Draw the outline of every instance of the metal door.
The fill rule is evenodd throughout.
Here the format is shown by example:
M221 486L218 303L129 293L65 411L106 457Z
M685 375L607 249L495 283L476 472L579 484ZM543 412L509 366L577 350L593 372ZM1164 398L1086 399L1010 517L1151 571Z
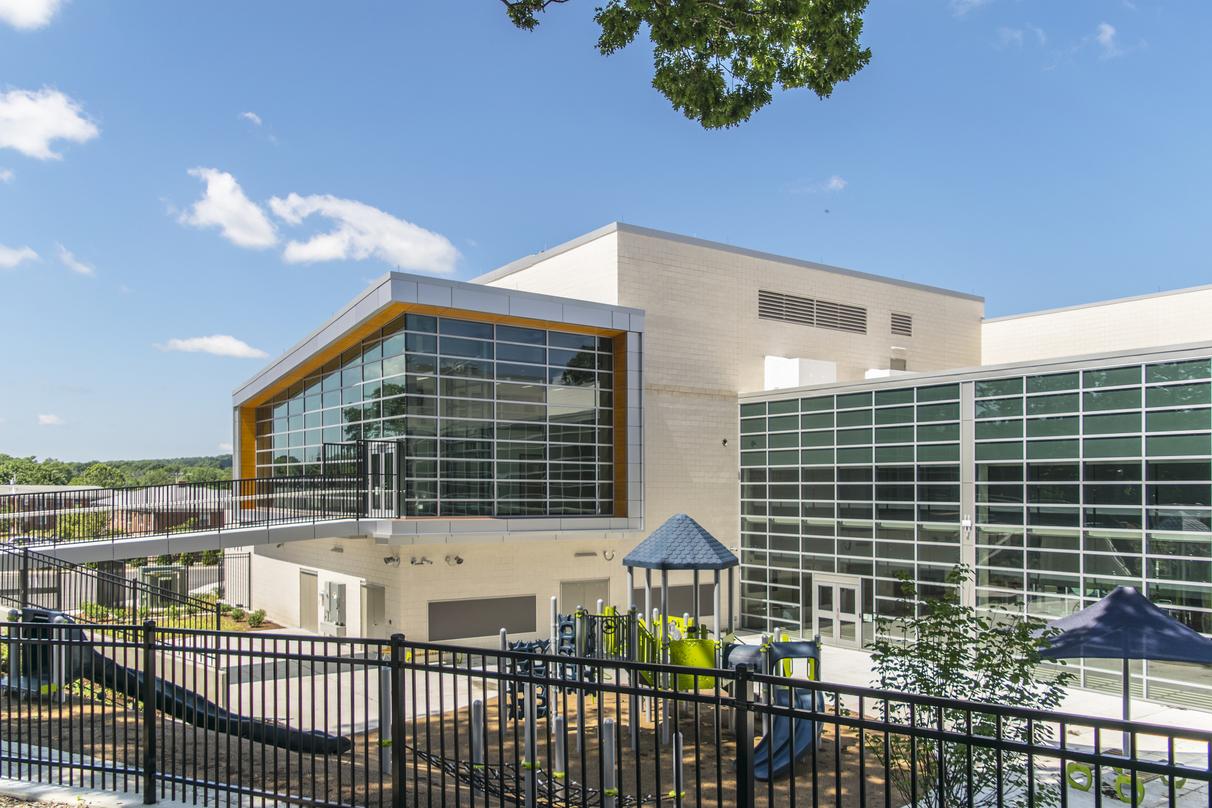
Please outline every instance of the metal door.
M299 625L303 630L318 632L318 598L319 594L318 583L318 576L316 572L301 570L299 580Z
M816 574L813 578L813 632L826 643L845 647L860 648L862 643L861 624L861 579L854 576Z

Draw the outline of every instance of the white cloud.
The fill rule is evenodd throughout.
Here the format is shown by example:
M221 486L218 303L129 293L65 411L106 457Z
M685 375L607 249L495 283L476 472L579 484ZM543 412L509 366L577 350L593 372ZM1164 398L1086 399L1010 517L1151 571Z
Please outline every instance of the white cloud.
M1106 22L1101 22L1097 27L1094 36L1096 41L1102 49L1102 58L1111 58L1122 54L1117 42L1117 31L1115 27Z
M1041 47L1047 43L1047 33L1041 28L1031 24L1027 24L1021 28L1001 27L997 29L998 44L999 48L1016 47L1022 47L1028 39L1028 35Z
M999 27L997 31L999 46L1004 48L1011 46L1021 47L1024 39L1024 33L1022 29L1003 27Z
M0 22L6 23L15 28L30 30L46 26L62 5L62 0L0 0Z
M8 183L13 180L15 175L10 169L4 168L0 168L0 183Z
M262 118L256 113L251 111L241 112L239 117L250 122L255 126L260 127L263 123Z
M212 355L242 358L264 358L268 356L266 352L251 346L241 340L229 335L212 335L208 336L185 338L174 338L158 348L164 351L193 352L207 353Z
M189 174L204 181L206 186L203 196L178 218L180 223L199 228L218 228L225 238L238 246L260 249L274 246L277 242L277 236L274 226L262 209L248 198L232 175L216 169L199 167L190 170Z
M848 186L848 182L839 175L833 175L825 179L795 184L789 187L788 191L795 194L840 192Z
M229 442L220 442L217 446L218 449L223 452L231 452L233 449L233 444Z
M12 148L32 158L44 160L62 158L51 147L52 141L61 140L82 143L97 137L99 133L98 127L84 115L78 103L60 91L45 88L39 91L13 90L0 95L0 148Z
M95 275L95 268L91 265L81 260L61 244L57 244L57 256L59 260L65 267L78 274L89 276Z
M0 244L0 269L12 269L24 262L38 259L37 253L28 246L17 248L11 248Z
M271 210L286 223L296 225L314 214L332 220L336 225L334 230L314 236L306 241L289 241L282 257L289 263L306 263L335 260L360 260L374 257L400 268L436 274L451 274L460 254L448 238L366 204L329 195L301 196L293 193L284 198L274 196L269 203Z
M955 16L964 16L970 12L990 3L993 0L950 0L950 6Z
M63 419L59 416L54 414L37 414L37 424L40 426L58 426L64 423Z

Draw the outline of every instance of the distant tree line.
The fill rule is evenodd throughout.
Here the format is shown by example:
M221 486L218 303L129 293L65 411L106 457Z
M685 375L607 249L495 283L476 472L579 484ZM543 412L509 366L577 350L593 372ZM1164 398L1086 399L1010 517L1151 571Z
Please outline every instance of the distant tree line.
M158 459L69 462L51 458L15 457L0 453L0 486L15 483L19 485L86 485L110 488L114 487L168 484L179 482L205 482L231 479L232 457L228 455Z

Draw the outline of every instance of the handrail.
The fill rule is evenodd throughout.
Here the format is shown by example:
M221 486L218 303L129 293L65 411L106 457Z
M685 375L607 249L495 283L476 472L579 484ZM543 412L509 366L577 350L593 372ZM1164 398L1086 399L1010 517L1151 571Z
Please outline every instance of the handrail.
M243 478L229 480L156 485L0 494L0 540L30 544L60 544L123 538L163 536L196 531L207 531L366 517L364 489L360 477L298 476Z

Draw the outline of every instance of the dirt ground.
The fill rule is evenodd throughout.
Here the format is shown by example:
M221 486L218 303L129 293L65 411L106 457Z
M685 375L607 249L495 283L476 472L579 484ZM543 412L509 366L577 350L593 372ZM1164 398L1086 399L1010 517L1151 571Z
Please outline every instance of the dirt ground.
M259 803L258 795L289 794L302 800L355 805L389 805L391 800L391 751L397 744L382 746L377 731L354 734L351 753L327 756L291 752L161 717L157 719L157 768L170 779L161 785L162 798L221 805ZM80 767L68 784L114 790L139 791L143 738L139 705L120 699L99 701L79 692L64 706L0 695L0 733L6 750L23 743L44 750L44 758L72 756ZM528 770L515 765L524 747L524 722L500 719L495 698L486 704L487 745L483 770L470 766L470 708L418 717L405 723L404 783L409 804L445 804L496 805L521 795ZM627 699L612 695L585 703L586 742L582 750L576 744L576 697L559 699L566 730L567 768L557 756L555 716L538 719L536 743L540 805L596 805L601 784L600 727L608 717L618 725L624 803L672 803L674 761L670 745L658 745L653 722L642 716L639 756L629 750ZM860 756L858 737L846 730L839 735L827 725L819 747L796 762L791 775L775 781L754 783L757 806L829 805L838 808L877 808L885 805L882 768L870 749ZM683 738L683 806L733 805L736 796L735 743L729 732L716 730L714 709L683 704L677 723ZM47 765L27 769L0 762L0 775L57 783L58 769ZM206 787L229 782L233 790Z

